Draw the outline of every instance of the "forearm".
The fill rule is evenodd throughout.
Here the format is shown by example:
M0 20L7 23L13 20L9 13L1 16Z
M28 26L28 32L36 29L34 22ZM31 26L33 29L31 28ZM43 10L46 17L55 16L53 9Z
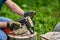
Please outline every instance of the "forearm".
M16 4L10 0L8 0L5 2L11 9L11 10L18 14L23 16L24 15L24 11Z
M0 22L0 28L2 28L7 27L7 22Z

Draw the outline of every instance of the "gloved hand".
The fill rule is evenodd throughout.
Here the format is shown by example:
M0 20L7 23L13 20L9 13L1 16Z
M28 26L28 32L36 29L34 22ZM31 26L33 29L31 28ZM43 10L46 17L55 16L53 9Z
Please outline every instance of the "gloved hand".
M17 22L8 22L7 25L11 30L16 30L20 28L21 23Z
M28 12L24 13L24 17L30 16L31 18L36 14L35 11L30 11L32 12Z

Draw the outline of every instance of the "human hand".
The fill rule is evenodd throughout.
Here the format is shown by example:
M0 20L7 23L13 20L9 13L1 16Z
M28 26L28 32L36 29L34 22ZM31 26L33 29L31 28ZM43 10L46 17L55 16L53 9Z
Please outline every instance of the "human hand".
M30 11L32 12L28 12L24 13L24 17L30 16L31 17L32 17L36 14L35 11Z

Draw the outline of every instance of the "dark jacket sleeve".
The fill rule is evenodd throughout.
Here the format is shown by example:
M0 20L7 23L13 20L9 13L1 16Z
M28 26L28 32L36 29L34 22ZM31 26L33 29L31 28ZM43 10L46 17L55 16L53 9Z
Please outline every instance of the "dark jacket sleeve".
M3 0L4 3L6 0Z
M0 0L0 10L3 4L6 0Z

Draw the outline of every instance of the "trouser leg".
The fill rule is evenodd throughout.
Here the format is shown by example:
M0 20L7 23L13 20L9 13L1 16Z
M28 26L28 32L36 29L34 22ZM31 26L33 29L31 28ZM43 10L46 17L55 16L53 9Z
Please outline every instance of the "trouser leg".
M0 17L0 22L8 22L13 21L11 19L3 17Z
M7 36L0 28L0 40L7 40ZM11 19L3 17L0 17L0 22L8 22L13 21Z

